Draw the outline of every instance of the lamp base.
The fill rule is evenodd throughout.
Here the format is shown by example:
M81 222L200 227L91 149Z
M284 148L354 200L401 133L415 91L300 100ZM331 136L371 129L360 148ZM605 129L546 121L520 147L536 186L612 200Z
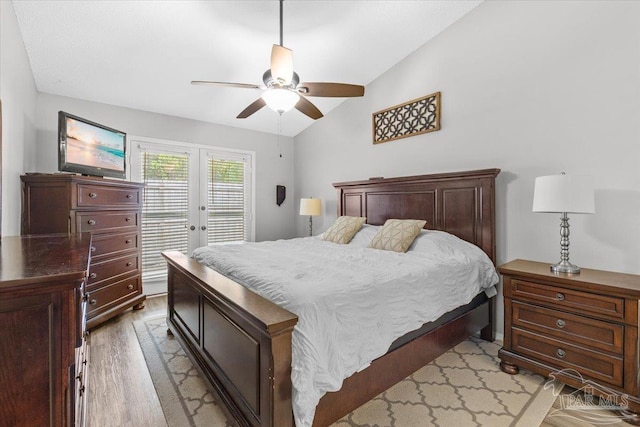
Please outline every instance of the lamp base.
M564 260L550 266L550 270L554 273L558 273L579 274L581 269L577 266L565 260Z

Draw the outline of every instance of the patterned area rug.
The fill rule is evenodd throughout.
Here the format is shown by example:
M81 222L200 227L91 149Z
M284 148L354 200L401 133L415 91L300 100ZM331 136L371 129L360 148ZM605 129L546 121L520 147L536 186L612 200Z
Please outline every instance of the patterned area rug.
M177 341L172 337L168 336L165 316L159 318L147 319L134 322L134 328L165 416L168 427L205 426L214 427L235 427L236 423L230 423L219 405L220 400L214 397L200 377L198 372L186 355Z
M544 390L545 379L522 369L520 375L510 376L500 371L497 356L499 345L474 338L470 338L334 424L334 427L372 426L407 427L432 426L538 426L550 409L556 397L551 389ZM165 317L135 322L134 326L169 427L198 426L235 426L226 417L219 404L219 400L210 393L176 340L168 336Z

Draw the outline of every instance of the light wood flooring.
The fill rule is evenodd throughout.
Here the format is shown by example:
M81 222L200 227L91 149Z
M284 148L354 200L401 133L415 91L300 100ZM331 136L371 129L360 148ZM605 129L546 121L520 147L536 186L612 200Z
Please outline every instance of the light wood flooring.
M90 340L90 366L88 388L88 427L167 427L166 422L140 347L133 325L134 321L166 314L167 299L165 294L148 298L145 302L146 307L138 311L129 311L92 330ZM567 417L550 416L548 415L540 426L545 427L595 427L595 425ZM619 422L614 424L606 424L613 427L629 426L630 424ZM560 408L560 399L554 404L554 408ZM572 389L565 387L564 393L570 393Z

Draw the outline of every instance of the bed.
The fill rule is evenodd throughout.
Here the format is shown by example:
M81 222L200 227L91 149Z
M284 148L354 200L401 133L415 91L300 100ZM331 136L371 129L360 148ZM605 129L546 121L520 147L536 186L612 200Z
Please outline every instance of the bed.
M168 265L168 326L209 384L220 395L228 411L241 425L258 426L293 426L291 369L292 361L292 332L298 321L297 316L217 272L177 252L164 252ZM380 225L390 218L424 219L428 222L426 228L445 231L476 245L495 263L495 179L499 169L483 170L386 179L382 178L333 184L338 193L337 215L366 216L368 224ZM493 341L493 299L480 292L471 302L446 313L436 320L395 340L386 353L344 381L339 391L326 393L321 399L315 410L314 426L329 425L476 332L485 340Z

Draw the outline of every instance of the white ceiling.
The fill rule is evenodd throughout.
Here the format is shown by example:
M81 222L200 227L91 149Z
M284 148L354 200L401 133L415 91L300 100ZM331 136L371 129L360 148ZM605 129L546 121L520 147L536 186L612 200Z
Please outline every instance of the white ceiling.
M262 84L262 74L269 66L271 46L279 42L279 6L277 1L107 1L12 0L38 90L43 92L271 133L278 133L278 115L266 107L246 119L235 119L238 113L260 96L261 90L196 86L190 84L190 80L207 80ZM302 81L340 82L366 85L478 5L482 1L330 1L288 0L284 3L284 45L294 51L294 67ZM298 111L293 110L283 115L281 125L283 135L294 136L315 122ZM325 114L345 100L313 97L309 99Z

